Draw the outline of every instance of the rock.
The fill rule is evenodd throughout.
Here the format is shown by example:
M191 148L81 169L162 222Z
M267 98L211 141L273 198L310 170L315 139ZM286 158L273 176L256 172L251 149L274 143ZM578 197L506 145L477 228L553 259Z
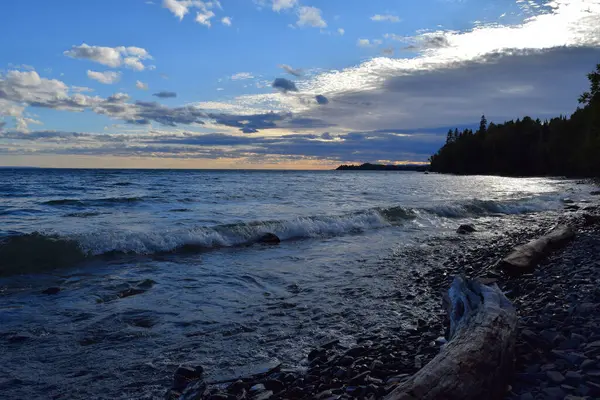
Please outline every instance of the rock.
M580 209L581 208L577 205L572 204L570 205L566 205L564 208L565 210L570 211L576 211Z
M543 393L547 396L546 399L549 400L563 400L566 394L561 388L557 387L551 387L543 389Z
M573 204L574 202L575 201L569 198L565 198L562 200L564 204Z
M219 393L215 394L214 394L209 397L208 400L228 400L229 398L229 396L225 394Z
M322 349L314 349L309 353L307 358L309 362L311 362L316 359L323 357L321 356L326 356L326 351Z
M173 389L178 390L182 390L186 388L191 382L197 381L202 379L204 370L201 366L194 367L188 366L181 366L175 371L174 378Z
M574 352L566 352L559 350L552 350L552 354L557 358L565 360L574 365L579 366L586 358L587 357L583 354Z
M522 400L535 400L534 396L529 392L528 392L521 394L521 395L519 399Z
M135 288L129 288L127 289L122 291L117 294L117 297L122 298L124 298L132 296L146 292L146 290L145 289Z
M271 379L264 382L264 385L267 390L271 390L275 393L277 393L284 389L285 385L280 381L275 379Z
M464 225L460 225L456 232L459 234L465 234L472 233L476 231L475 227L471 224L462 224Z
M586 349L593 348L599 348L600 346L600 339L599 341L595 341L587 344L585 347Z
M342 366L349 366L354 362L354 358L349 356L345 356L341 358L338 363Z
M331 349L335 346L339 344L339 339L335 339L335 340L330 341L323 344L319 346L320 348L325 349Z
M266 244L278 244L281 242L280 238L276 235L272 233L266 233L260 237L257 242L259 243Z
M596 196L600 196L600 191L594 191L590 192L590 195Z
M580 367L583 370L594 368L597 364L597 360L596 360L587 359L583 361Z
M42 294L50 295L54 295L59 293L61 290L61 288L57 287L51 287L47 289L43 291L42 290Z
M565 375L565 378L568 383L573 384L579 384L579 382L583 380L583 376L579 373L574 371L567 371Z
M552 370L546 372L546 376L553 382L557 384L560 384L564 382L565 380L565 378L560 372Z
M350 380L350 384L357 385L362 384L365 380L368 375L369 375L370 371L366 371L362 373L355 376Z

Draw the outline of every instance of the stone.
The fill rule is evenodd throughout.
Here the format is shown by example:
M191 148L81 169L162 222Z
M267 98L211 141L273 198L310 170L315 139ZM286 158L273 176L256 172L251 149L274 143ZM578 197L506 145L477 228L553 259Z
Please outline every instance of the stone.
M459 234L465 234L472 233L476 231L475 227L471 224L462 224L464 225L460 225L456 232Z
M273 391L269 390L266 390L252 397L253 400L265 400L269 399L274 395Z
M583 354L575 352L567 352L559 350L552 350L552 354L557 358L565 360L574 365L579 366L586 358L587 357Z
M560 372L551 370L546 372L546 376L553 382L557 384L560 384L564 382L565 380L565 378Z
M573 371L567 371L565 375L565 378L568 383L573 384L578 384L583 378L583 377L580 373Z
M522 400L535 400L534 396L529 392L528 392L521 394L521 395L519 399Z
M264 233L257 241L258 243L265 244L278 244L282 241L281 240L278 236L272 233Z
M582 370L594 368L597 364L597 360L596 360L587 359L582 362L581 366L580 366Z
M355 385L362 384L365 380L365 378L369 375L370 371L366 371L362 373L357 375L352 378L351 377L350 383Z
M283 382L280 381L275 379L271 379L264 382L264 385L267 390L271 390L275 393L277 393L284 389L285 386Z
M563 400L566 394L565 391L558 387L551 387L543 389L543 393L547 396L546 399L551 400Z
M338 361L339 365L344 366L349 366L353 364L354 360L354 358L350 356L344 356Z
M42 290L42 294L50 295L54 295L59 293L61 290L61 288L57 287L51 287L49 288L48 288L43 291Z
M320 358L325 355L326 355L326 351L325 351L322 349L314 349L309 353L307 358L309 362L311 362L316 359Z
M122 298L124 298L140 294L146 292L146 290L145 289L135 288L129 288L122 291L117 294L117 297Z
M593 348L600 348L600 339L599 341L595 341L587 344L585 347L586 349Z
M175 371L174 378L173 389L180 390L185 388L192 382L197 381L202 379L204 370L201 366L194 367L188 366L181 366Z

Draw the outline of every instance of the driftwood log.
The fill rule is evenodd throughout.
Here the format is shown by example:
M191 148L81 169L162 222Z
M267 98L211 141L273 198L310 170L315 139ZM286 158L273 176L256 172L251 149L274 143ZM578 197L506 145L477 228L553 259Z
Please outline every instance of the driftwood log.
M572 227L565 225L558 225L543 236L537 239L531 241L521 246L516 247L509 255L500 262L500 268L509 274L516 275L533 272L538 262L547 256L550 251L563 245L570 240L574 238L575 232Z
M385 398L389 400L438 400L501 399L505 393L514 363L514 348L517 331L517 316L514 307L497 286L486 286L478 282L456 277L450 289L446 300L450 325L449 341L435 358L409 379L402 383Z

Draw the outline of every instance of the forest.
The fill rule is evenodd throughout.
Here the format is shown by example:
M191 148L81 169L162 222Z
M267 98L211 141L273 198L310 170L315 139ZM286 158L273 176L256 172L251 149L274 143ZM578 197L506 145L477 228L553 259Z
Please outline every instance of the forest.
M448 131L446 144L434 155L430 158L431 171L444 173L465 174L484 174L514 176L545 176L600 177L600 63L595 70L588 74L590 89L579 97L579 108L569 117L561 116L543 121L527 117L498 124L487 122L484 115L477 130L467 129L461 131L457 129Z

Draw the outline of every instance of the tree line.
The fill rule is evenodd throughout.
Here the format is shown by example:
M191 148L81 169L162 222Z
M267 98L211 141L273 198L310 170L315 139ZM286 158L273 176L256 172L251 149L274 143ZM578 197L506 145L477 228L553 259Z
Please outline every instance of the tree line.
M498 124L488 123L484 115L477 131L469 129L448 131L446 144L430 158L431 170L436 172L462 174L484 174L518 176L540 176L544 175L594 177L600 177L600 63L588 76L590 90L582 94L579 99L580 106L570 117L562 116L543 121L527 117Z

